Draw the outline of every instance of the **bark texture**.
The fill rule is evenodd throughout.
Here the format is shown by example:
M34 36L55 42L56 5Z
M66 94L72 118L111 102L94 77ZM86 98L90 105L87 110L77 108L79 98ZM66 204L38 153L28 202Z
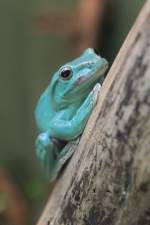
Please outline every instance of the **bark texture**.
M76 151L59 180L57 182L52 193L45 209L37 225L130 225L146 225L150 224L150 1L148 0L146 3L120 51L103 85L97 105L90 118L87 125L78 147Z

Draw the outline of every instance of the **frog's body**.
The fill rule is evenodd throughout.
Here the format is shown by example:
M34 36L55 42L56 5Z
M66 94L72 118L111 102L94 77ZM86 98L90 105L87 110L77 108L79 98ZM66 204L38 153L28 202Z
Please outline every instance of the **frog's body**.
M108 64L106 60L97 55L93 49L87 49L80 57L73 61L65 65L58 70L54 75L49 85L45 91L40 98L37 105L35 113L37 125L40 132L36 140L36 144L37 156L41 161L43 165L45 171L50 181L54 180L65 161L71 156L72 152L68 148L64 147L66 143L78 137L82 133L88 119L93 108L95 104L100 86L97 82L107 69Z

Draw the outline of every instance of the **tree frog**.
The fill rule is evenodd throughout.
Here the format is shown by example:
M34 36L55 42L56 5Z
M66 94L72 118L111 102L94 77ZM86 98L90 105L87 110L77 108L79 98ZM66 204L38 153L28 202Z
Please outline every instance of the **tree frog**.
M89 48L84 51L80 57L60 67L53 76L48 86L44 92L40 97L35 110L35 116L37 125L39 132L35 143L36 147L36 153L38 158L41 162L44 170L49 181L53 181L57 176L59 172L64 164L72 155L74 150L69 147L68 143L80 136L82 133L90 115L95 105L101 85L102 84L98 83L108 67L108 62L97 53L97 51L91 48Z

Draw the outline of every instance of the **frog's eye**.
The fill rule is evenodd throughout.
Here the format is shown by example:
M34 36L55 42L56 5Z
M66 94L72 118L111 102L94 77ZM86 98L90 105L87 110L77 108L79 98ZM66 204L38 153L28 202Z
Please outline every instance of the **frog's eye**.
M70 68L72 67L67 66L62 68L61 67L59 74L60 78L63 80L68 80L72 77L73 73L72 69Z

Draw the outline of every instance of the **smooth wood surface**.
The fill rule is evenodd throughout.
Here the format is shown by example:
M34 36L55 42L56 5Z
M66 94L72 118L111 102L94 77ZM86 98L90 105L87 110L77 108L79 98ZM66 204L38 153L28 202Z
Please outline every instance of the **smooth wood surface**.
M89 120L76 151L62 175L56 183L52 193L38 223L38 225L114 225L131 225L141 224L146 225L150 224L150 1L148 0L145 5L121 49L104 83L100 93L98 102Z

